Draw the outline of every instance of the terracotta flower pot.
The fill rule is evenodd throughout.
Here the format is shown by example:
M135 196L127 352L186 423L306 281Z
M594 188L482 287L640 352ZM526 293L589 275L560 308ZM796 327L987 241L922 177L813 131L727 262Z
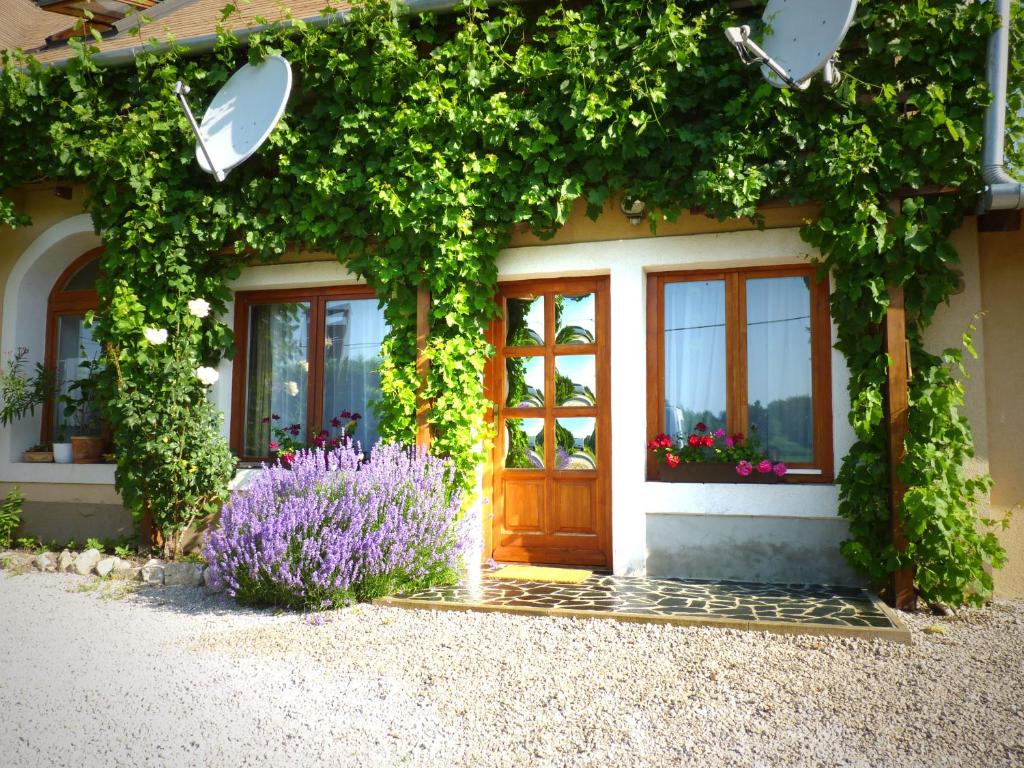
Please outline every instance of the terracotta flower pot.
M774 484L784 482L784 478L778 476L771 472L765 474L759 473L756 469L749 475L744 477L737 473L735 463L681 463L675 467L669 467L665 464L659 462L657 469L657 480L661 482L722 483L749 484Z
M104 441L102 437L94 437L76 436L71 438L72 451L74 463L84 464L101 463L104 450Z

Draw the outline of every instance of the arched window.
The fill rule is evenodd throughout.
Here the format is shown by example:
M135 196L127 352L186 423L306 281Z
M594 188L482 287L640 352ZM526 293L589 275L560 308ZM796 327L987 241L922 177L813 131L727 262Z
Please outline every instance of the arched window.
M97 435L100 430L99 415L93 409L67 418L61 396L74 395L73 383L87 374L82 364L96 359L102 352L100 345L92 339L92 329L84 322L87 311L98 309L98 296L95 285L100 275L99 256L103 249L93 249L73 261L55 283L48 298L45 361L46 367L56 373L55 399L44 406L42 424L42 442L49 442L79 434Z

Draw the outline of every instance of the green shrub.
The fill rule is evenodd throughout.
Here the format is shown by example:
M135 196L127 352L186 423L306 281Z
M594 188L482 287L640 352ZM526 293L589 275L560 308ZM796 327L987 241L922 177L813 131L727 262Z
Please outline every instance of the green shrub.
M21 522L22 505L24 501L24 497L19 487L15 486L8 492L4 501L0 506L0 547L7 548L11 547L13 533L17 529Z

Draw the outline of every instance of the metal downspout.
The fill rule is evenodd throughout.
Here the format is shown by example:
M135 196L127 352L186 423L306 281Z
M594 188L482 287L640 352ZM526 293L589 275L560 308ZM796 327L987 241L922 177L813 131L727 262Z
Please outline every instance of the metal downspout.
M1024 209L1024 183L1010 176L1005 167L1005 148L1011 0L993 0L1001 24L992 34L989 40L987 63L987 84L993 95L993 99L984 116L982 175L986 185L980 204L980 211Z

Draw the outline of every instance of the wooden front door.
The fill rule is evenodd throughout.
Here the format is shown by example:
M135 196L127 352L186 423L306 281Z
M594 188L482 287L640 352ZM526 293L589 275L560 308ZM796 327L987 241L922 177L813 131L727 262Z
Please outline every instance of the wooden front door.
M502 313L492 332L497 352L490 368L488 390L496 405L496 436L492 468L493 498L492 554L498 561L611 566L609 369L608 278L595 278L543 280L501 284L498 298Z

